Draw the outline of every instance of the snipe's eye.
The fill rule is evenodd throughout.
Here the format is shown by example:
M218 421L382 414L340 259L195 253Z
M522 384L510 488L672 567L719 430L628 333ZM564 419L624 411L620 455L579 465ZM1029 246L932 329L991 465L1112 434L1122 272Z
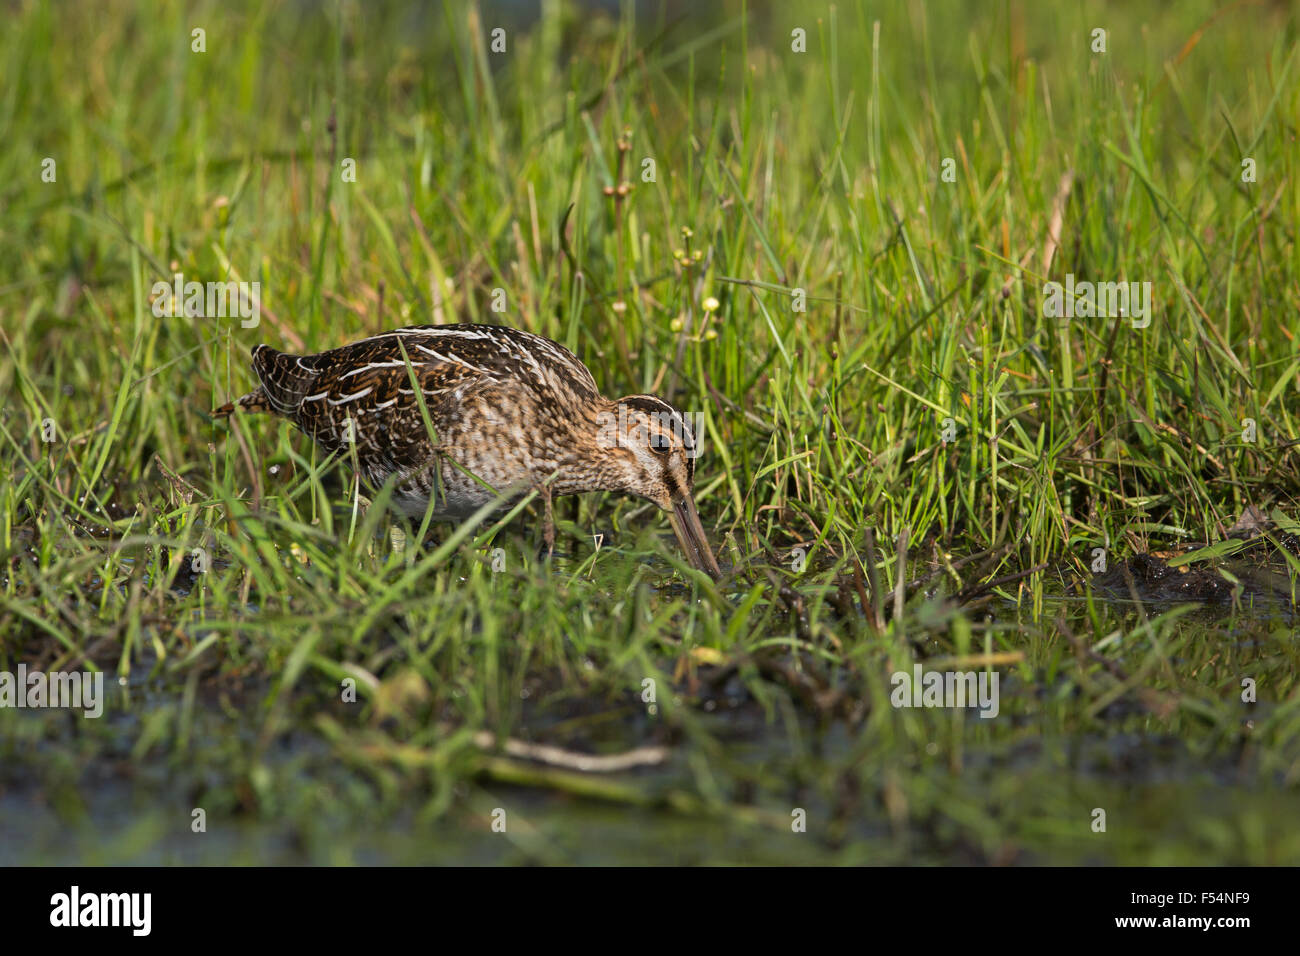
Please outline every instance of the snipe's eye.
M668 437L662 433L657 433L651 436L650 443L651 450L657 454L664 455L668 453L671 449L671 443Z

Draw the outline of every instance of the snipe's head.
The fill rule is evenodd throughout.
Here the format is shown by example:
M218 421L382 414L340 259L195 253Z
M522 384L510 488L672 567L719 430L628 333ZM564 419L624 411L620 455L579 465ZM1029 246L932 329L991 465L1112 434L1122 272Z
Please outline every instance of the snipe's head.
M667 513L680 545L691 565L717 579L721 577L721 571L711 550L693 499L694 464L698 446L684 416L667 403L653 396L635 395L621 398L608 409L601 424L601 441L618 475L619 490L651 501Z

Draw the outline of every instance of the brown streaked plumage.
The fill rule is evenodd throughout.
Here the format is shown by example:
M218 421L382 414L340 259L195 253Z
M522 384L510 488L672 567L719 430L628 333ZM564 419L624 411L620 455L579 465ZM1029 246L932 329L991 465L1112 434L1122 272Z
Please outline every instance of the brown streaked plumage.
M295 356L260 344L252 350L252 367L260 383L256 389L213 413L225 417L237 408L285 416L326 450L353 456L367 482L376 488L393 479L395 505L409 515L423 516L432 499L434 518L461 520L503 494L507 500L537 488L544 504L546 544L553 547L551 496L601 490L624 492L650 501L666 511L689 562L716 578L722 576L702 528L693 499L694 437L680 414L657 397L634 394L614 401L602 397L588 368L569 350L542 336L503 326L449 325L401 328L315 355ZM431 442L416 384L438 444Z

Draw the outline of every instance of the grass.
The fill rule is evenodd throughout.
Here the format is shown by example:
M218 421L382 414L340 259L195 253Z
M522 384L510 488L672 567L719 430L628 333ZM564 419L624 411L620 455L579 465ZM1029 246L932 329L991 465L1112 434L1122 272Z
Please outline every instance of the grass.
M521 19L513 5L224 5L19 8L3 32L0 179L0 669L102 670L110 699L104 719L0 708L0 859L31 861L1300 863L1300 702L1292 610L1239 602L1225 611L1115 601L1070 588L1096 560L1221 540L1249 505L1296 520L1298 379L1297 19L1281 4L1038 5L724 6L685 16L553 2ZM607 395L655 391L704 420L696 499L733 578L716 587L685 569L655 509L614 495L561 501L559 560L539 561L535 502L455 529L434 526L429 545L282 421L208 413L249 388L252 345L316 351L405 323L506 322L554 337L586 359ZM891 675L914 664L999 673L1000 714L890 707ZM154 317L150 289L178 271L188 280L261 282L261 321ZM1045 317L1044 283L1080 280L1150 282L1152 319ZM605 774L570 766L575 755L633 752L645 765Z

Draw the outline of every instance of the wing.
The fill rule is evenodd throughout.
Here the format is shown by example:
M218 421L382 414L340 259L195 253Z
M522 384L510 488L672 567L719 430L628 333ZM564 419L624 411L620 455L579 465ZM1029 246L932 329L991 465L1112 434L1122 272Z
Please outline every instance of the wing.
M450 361L471 366L488 375L504 376L538 389L571 393L589 399L599 394L599 390L587 367L568 349L544 337L510 327L472 324L408 327L365 340L357 344L401 341L416 353L442 361Z
M426 460L431 450L415 386L419 389L436 432L457 421L463 406L493 390L505 401L520 388L532 390L535 404L544 409L571 401L586 401L599 393L590 372L570 351L542 337L507 327L480 325L406 327L311 356L295 356L261 345L253 351L253 366L271 407L292 420L328 450L335 451L354 440L359 457L376 459L382 472L388 465L406 468Z

